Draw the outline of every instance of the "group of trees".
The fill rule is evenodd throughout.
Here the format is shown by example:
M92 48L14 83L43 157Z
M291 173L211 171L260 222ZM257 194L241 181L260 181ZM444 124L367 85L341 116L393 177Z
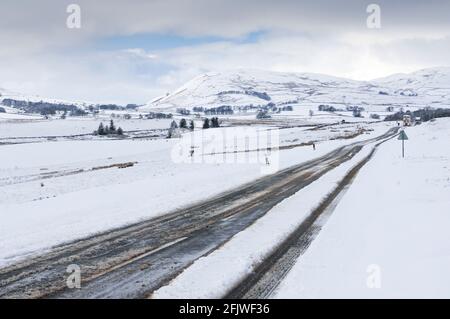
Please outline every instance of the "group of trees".
M184 108L178 108L177 107L176 112L182 115L190 115L190 111L188 109Z
M280 110L281 108L281 111L293 111L293 107L290 105L286 106L280 107L278 109Z
M50 115L54 115L56 114L56 110L52 108L43 108L42 110L41 108L40 114L44 116Z
M361 111L360 110L355 108L352 112L354 117L362 117Z
M265 92L259 92L251 90L238 91L236 90L231 90L227 91L223 91L218 93L218 95L237 94L243 94L257 97L264 100L269 101L271 100L271 97Z
M230 115L234 114L233 108L231 106L227 105L221 105L223 106L209 108L201 107L193 107L193 112L198 113L203 113L206 115Z
M364 110L364 108L359 106L346 106L345 110L351 112L352 112L353 116L356 117L363 117L362 114L362 113ZM344 111L344 109L335 107L335 106L321 104L321 105L318 106L318 110L320 111L327 112L331 112Z
M330 112L334 112L338 110L333 106L327 105L326 105L319 105L318 108L319 111Z
M364 108L359 106L355 106L347 105L346 108L347 111L351 111L352 112L356 110L357 111L359 111L362 112L366 110Z
M268 114L268 111L262 110L261 110L257 113L256 118L259 119L267 119L272 117Z
M167 137L169 138L180 137L180 129L188 129L192 131L194 131L195 125L193 120L192 119L189 123L189 126L186 120L187 119L182 118L179 123L178 125L174 119L171 123L168 133Z
M79 108L75 109L74 109L70 111L69 115L72 116L86 116L88 114L85 110L81 109L77 109Z
M62 119L66 119L67 116L86 116L88 113L85 111L81 109L74 109L68 112L67 110L63 110L63 111L58 110L58 111L53 108L45 108L40 111L40 114L47 117L50 115L52 115L61 114L60 118Z
M220 123L218 118L216 117L214 117L210 119L206 118L205 119L203 123L203 127L201 128L205 129L212 128L216 128L220 127Z
M154 112L150 112L146 114L145 113L145 118L150 119L170 119L174 116L170 113L168 114L164 113ZM142 116L141 114L140 117Z
M123 110L133 110L138 108L140 106L136 104L128 104L125 106L114 104L99 104L97 105L90 105L89 108L91 111L91 112L95 110L114 110L118 111Z
M264 111L269 112L279 113L283 111L293 111L293 107L290 105L285 105L288 103L280 103L280 106L277 106L274 102L270 102L265 105L255 105L251 104L243 106L237 106L223 105L221 106L208 108L200 106L196 106L191 109L195 113L202 113L207 116L212 115L233 115L235 110L239 112L246 112L250 110Z
M207 115L230 115L234 114L234 112L231 106L218 106L220 107L209 108L204 110L204 113Z
M409 110L405 112L401 111L394 114L389 115L385 117L385 121L399 121L403 120L403 116L405 115L409 115L414 119L419 117L422 122L426 122L432 119L437 118L446 117L450 117L450 109L443 109L439 108L437 109L427 108L423 108L425 109L420 109L416 111L411 112Z
M43 115L53 115L57 112L68 111L74 111L80 109L76 105L63 103L53 102L39 101L33 102L35 101L18 100L7 98L8 99L3 99L2 103L3 105L20 109L28 113L39 113Z
M182 129L191 129L189 130L193 131L195 127L194 121L192 119L189 123L189 127L186 120L187 119L182 118L180 121L179 126Z
M112 121L111 119L109 127L108 125L104 126L103 122L101 122L98 128L99 129L94 132L95 135L99 135L103 136L108 135L118 135L122 136L124 133L121 127L116 128L116 127L113 120Z
M283 111L293 111L293 107L290 105L285 106L281 106L277 107L275 103L271 102L264 106L258 108L259 111L276 113L280 113Z
M171 123L167 136L169 138L179 137L180 135L180 130L184 129L188 129L192 131L194 131L195 125L193 120L190 120L188 125L187 119L183 118L177 123L174 119ZM202 127L203 129L216 128L220 127L220 121L218 117L212 117L211 119L207 118L204 119Z
M177 137L181 134L180 133L179 130L186 129L190 129L188 130L194 131L195 127L194 121L192 120L189 121L189 125L185 118L183 118L177 123L176 121L172 121L169 130L168 134L168 138ZM204 129L215 128L220 127L220 122L218 117L214 117L210 119L205 117L202 127Z

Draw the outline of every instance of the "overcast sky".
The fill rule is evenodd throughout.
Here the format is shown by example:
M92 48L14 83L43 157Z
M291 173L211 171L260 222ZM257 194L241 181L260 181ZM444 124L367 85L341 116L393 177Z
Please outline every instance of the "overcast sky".
M114 0L103 1L80 0L0 0L0 87L13 91L71 100L84 100L96 102L144 103L156 96L173 90L196 75L206 72L240 68L251 68L293 72L313 72L364 80L435 66L450 66L450 1L440 0L376 1L350 0L346 1L256 0ZM75 3L81 7L81 29L69 29L66 24L68 5ZM372 2L381 7L381 28L368 28L366 21L369 14L365 11Z

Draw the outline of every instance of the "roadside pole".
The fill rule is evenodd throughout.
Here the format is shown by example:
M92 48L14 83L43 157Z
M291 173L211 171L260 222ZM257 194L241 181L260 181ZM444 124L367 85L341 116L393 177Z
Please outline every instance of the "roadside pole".
M402 158L404 158L405 153L404 148L405 140L408 140L409 139L404 130L401 130L399 135L398 140L401 140L402 142Z
M404 158L404 140L402 140L402 158Z

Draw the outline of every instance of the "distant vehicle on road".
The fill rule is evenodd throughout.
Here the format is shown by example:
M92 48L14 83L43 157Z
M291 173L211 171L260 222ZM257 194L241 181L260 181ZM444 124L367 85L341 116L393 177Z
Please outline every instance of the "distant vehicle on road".
M403 125L406 126L411 126L412 124L412 120L410 115L404 115L403 118Z

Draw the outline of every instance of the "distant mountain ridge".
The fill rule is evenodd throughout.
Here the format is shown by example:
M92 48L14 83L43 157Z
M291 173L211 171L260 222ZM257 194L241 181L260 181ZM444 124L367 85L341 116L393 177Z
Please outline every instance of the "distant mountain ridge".
M319 74L309 73L288 73L258 70L241 69L233 71L219 72L211 72L197 76L172 93L154 99L138 109L145 112L153 111L174 112L179 108L191 110L196 107L209 108L228 107L235 108L251 106L255 107L271 105L281 106L306 107L313 109L322 104L330 105L340 108L347 106L360 106L370 111L384 111L389 105L395 108L410 107L433 107L450 108L450 67L435 67L421 70L407 74L396 74L370 81L359 81ZM0 105L9 107L11 103L23 102L71 106L84 110L94 106L114 109L114 105L102 105L80 101L67 101L28 95L13 92L0 88ZM130 108L134 108L138 106L129 104Z
M384 109L388 106L400 107L409 106L422 107L426 106L443 107L450 107L450 67L445 67L420 70L409 74L397 74L371 81L359 81L319 74L307 73L286 73L245 69L223 72L211 72L196 77L172 93L149 102L142 110L174 111L178 108L192 109L196 107L210 108L224 106L238 107L251 106L262 106L272 103L276 105L297 105L312 106L322 104L343 105L360 105L376 110Z

